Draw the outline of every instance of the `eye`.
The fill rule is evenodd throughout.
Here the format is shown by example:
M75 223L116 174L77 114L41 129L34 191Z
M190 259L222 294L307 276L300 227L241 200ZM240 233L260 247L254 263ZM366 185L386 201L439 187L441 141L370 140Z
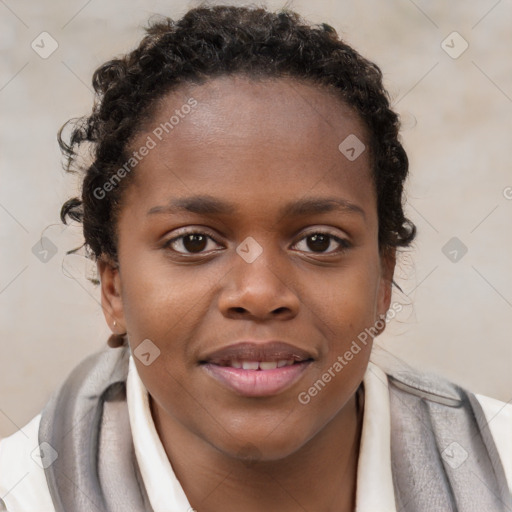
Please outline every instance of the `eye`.
M346 240L327 232L314 232L308 234L299 241L296 246L303 244L303 249L298 249L306 252L324 254L333 254L340 253L351 247L351 244ZM338 246L337 250L327 251L333 246Z
M181 254L200 254L207 251L205 251L209 246L208 250L216 249L213 247L209 247L210 241L216 244L214 239L209 235L203 232L197 231L189 231L171 239L165 243L164 248L170 248L174 251Z

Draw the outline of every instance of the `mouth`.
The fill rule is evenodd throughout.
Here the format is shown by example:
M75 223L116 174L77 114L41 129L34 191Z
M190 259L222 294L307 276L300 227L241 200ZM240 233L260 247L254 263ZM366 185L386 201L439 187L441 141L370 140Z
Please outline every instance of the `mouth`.
M241 342L215 352L199 362L208 375L225 387L240 395L250 397L260 397L276 395L290 388L300 379L314 358L311 354L292 345L282 342Z
M303 361L295 361L292 359L289 360L285 359L281 359L276 361L254 361L236 360L226 361L219 363L211 363L223 367L229 367L246 370L265 371L292 365Z

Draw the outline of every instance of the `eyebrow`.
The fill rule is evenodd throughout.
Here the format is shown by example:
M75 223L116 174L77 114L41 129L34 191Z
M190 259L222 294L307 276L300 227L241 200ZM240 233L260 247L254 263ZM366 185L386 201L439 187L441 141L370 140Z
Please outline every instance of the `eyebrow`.
M172 199L166 206L156 206L151 208L146 215L161 214L175 214L183 212L188 212L205 215L212 215L233 214L237 212L237 205L206 195ZM286 204L280 211L281 216L302 216L316 214L327 213L336 210L348 213L355 213L360 214L364 219L366 216L364 210L359 206L345 199L336 197L310 197Z

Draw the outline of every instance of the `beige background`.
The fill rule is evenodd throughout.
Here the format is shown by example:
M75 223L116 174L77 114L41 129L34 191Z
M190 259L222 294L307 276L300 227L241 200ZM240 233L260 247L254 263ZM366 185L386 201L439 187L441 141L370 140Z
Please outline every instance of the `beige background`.
M512 399L512 345L510 337L512 310L512 198L511 145L512 123L512 5L510 1L332 0L297 0L289 5L314 22L327 21L365 55L382 66L393 103L403 119L403 138L411 160L408 213L420 229L415 247L402 256L397 279L407 295L397 294L396 299L406 306L399 318L390 324L380 343L411 363L442 374L478 392L507 401ZM67 118L88 113L91 103L90 79L95 68L106 60L133 47L140 38L147 18L155 12L177 17L195 3L184 1L58 1L0 0L2 66L0 71L1 145L0 209L1 241L0 304L1 319L0 358L0 437L10 434L38 413L52 392L78 361L104 344L108 333L98 302L98 290L84 278L88 267L80 256L64 258L65 251L80 243L80 230L59 226L58 213L62 202L76 190L76 183L62 172L55 133ZM60 46L48 59L42 59L31 47L31 42L43 31L50 33ZM457 60L449 56L441 46L442 41L456 30L470 46ZM31 251L42 235L52 241L58 252L44 264ZM451 237L457 237L469 251L455 264L441 250ZM448 38L453 51L461 49L460 40ZM282 7L282 1L268 1L270 8Z

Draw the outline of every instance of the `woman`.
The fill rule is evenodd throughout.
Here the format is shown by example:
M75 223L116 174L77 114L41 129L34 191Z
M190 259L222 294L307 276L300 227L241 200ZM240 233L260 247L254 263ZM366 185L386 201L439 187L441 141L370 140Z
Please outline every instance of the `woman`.
M512 457L504 452L511 426L510 407L488 423L499 404L445 381L418 373L371 348L373 341L397 306L390 303L397 249L410 245L416 230L402 211L403 185L408 173L408 158L398 138L399 118L390 108L379 69L343 42L329 25L310 27L294 13L222 6L192 9L180 20L153 24L136 50L101 66L92 79L98 98L91 115L76 124L68 142L60 141L72 171L79 165L79 149L90 144L92 161L84 169L82 196L65 202L61 218L82 221L86 246L97 262L104 315L113 333L107 349L83 362L27 428L0 443L0 491L6 510L105 511L224 510L343 511L509 510Z

